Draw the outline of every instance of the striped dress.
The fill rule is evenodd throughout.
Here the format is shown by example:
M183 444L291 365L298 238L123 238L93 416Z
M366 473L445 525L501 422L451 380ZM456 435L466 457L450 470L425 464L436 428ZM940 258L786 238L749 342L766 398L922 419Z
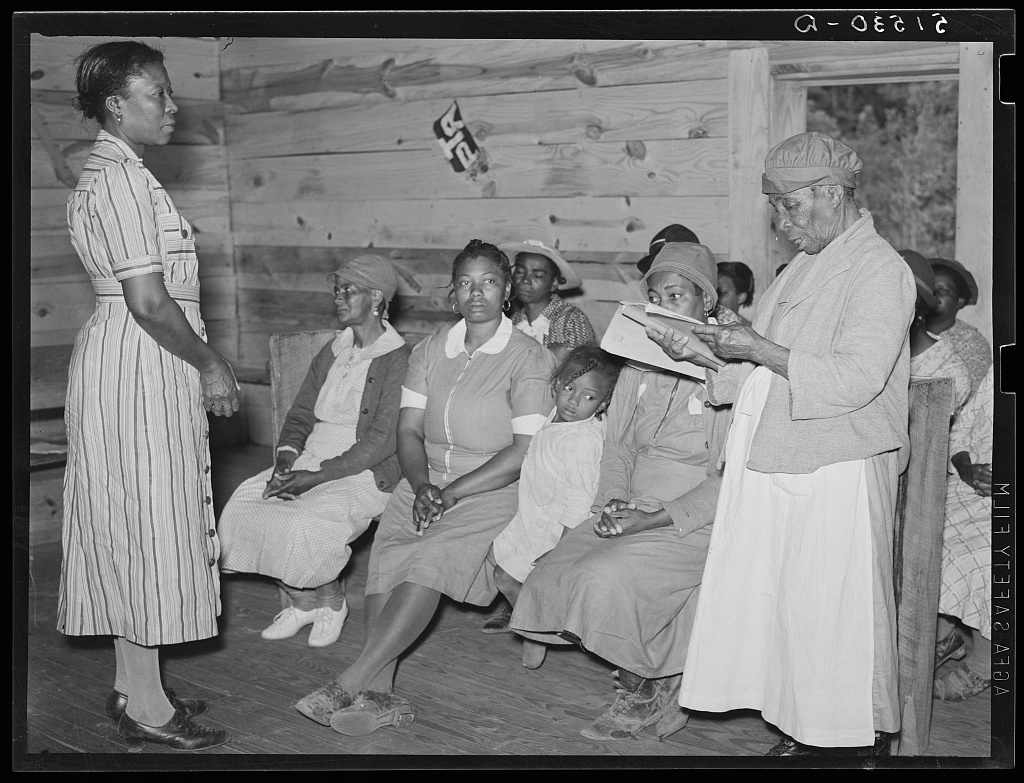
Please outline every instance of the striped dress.
M127 145L102 130L67 206L72 242L92 282L97 299L96 310L77 335L71 360L65 415L68 438L68 458L64 484L63 557L59 594L58 629L68 635L115 635L149 647L216 636L220 606L217 537L214 520L209 469L208 427L197 370L163 349L135 322L124 301L120 281L139 275L162 273L169 294L179 303L191 327L205 340L205 329L199 313L198 265L191 226L178 214L164 189Z

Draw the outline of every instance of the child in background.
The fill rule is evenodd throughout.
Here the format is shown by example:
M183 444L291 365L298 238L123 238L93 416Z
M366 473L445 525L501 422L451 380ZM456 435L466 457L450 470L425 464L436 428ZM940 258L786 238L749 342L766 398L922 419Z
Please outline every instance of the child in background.
M547 422L532 439L522 467L519 488L519 504L517 513L492 544L491 557L496 585L513 606L518 597L521 586L537 559L554 547L565 532L591 517L591 508L597 494L605 429L602 415L608 406L621 366L617 358L596 347L584 346L571 351L553 374L551 380L556 405ZM545 646L526 640L533 651L535 665L530 665L524 648L524 665L534 669L542 663Z

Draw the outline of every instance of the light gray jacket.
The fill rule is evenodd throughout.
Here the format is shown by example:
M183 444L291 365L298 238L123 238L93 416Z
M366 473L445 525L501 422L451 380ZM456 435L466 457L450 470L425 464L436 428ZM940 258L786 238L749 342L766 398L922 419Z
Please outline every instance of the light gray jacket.
M876 233L869 212L860 209L861 218L816 255L798 254L760 299L752 328L769 340L790 349L788 379L773 374L769 393L753 441L747 467L760 472L810 473L825 465L864 458L899 449L901 472L909 457L908 419L909 397L909 330L914 314L916 287L910 268L889 244ZM707 371L709 398L716 404L733 403L744 380L757 365L735 361L718 372Z

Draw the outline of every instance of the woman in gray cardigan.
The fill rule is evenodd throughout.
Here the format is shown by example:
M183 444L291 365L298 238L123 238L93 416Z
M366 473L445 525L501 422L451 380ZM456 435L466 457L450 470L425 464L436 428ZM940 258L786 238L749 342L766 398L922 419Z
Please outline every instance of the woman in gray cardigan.
M397 279L390 262L379 256L363 255L344 263L333 275L336 314L343 330L315 358L284 423L278 443L275 466L242 483L227 503L219 522L223 571L259 573L276 578L292 601L261 634L265 640L292 638L304 625L312 624L308 645L323 648L338 639L348 612L343 583L339 576L351 556L350 545L382 511L401 475L395 447L399 404L410 352L402 337L385 320L388 302L396 292Z

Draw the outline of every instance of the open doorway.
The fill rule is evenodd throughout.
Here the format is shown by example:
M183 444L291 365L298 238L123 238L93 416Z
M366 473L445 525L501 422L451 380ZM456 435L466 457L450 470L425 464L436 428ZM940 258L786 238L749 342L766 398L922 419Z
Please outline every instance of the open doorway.
M876 231L896 249L913 249L927 257L955 258L956 238L959 83L954 79L926 81L849 83L805 86L805 130L822 132L841 140L857 151L866 165L858 176L857 203L872 213ZM776 276L797 251L777 228L771 214L773 238L773 271Z
M958 81L950 80L901 83L881 83L807 87L807 130L827 133L852 146L866 163L858 177L857 203L872 213L876 231L897 249L913 249L927 257L955 258L957 178Z

